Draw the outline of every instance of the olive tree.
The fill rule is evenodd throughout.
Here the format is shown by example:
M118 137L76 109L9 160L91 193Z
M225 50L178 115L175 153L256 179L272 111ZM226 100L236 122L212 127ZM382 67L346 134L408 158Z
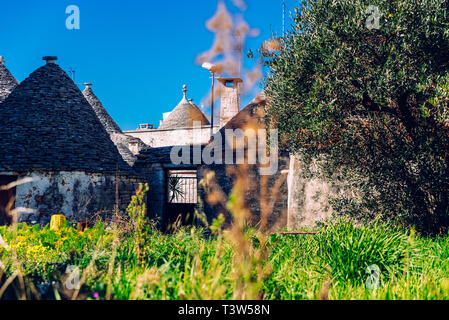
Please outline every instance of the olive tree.
M365 0L303 0L297 8L293 27L281 40L281 50L271 56L267 63L270 69L266 79L265 90L269 100L267 124L280 130L282 142L293 152L300 153L305 164L314 159L322 159L322 174L331 181L341 179L346 187L363 191L358 198L342 194L333 200L336 213L367 217L380 216L416 225L421 231L438 232L449 226L449 28L448 0L391 0L387 1Z

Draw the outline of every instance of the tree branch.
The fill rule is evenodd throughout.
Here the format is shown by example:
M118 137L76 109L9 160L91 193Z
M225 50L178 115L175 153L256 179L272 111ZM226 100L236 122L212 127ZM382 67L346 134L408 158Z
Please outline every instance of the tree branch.
M385 106L381 106L373 101L366 92L364 92L363 97L362 103L361 103L368 111L372 111L389 113L394 115L398 115L395 109L390 107Z

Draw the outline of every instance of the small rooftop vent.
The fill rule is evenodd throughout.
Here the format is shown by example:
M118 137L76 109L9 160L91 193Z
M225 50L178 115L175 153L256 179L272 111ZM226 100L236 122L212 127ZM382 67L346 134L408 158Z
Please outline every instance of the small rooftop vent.
M140 124L139 127L140 130L149 129L154 129L154 125L152 124Z

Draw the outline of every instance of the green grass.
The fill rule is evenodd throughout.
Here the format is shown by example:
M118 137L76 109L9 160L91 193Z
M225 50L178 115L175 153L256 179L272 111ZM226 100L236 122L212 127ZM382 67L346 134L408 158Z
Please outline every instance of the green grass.
M26 280L36 285L42 282L60 281L59 292L62 297L69 298L73 292L65 292L63 284L64 271L68 265L78 265L85 276L78 298L91 299L96 292L100 299L251 299L255 298L272 299L447 299L449 295L449 237L423 238L414 233L376 222L368 226L356 227L348 222L341 221L323 226L318 235L290 235L272 234L267 237L247 227L238 242L232 230L206 237L200 228L183 229L172 235L163 234L148 225L140 236L141 260L137 257L136 236L132 231L113 227L106 227L101 223L83 233L69 226L59 231L21 225L16 228L0 227L0 233L13 250L0 249L0 259L6 268L2 279L3 283L17 269ZM377 265L381 271L379 287L374 290L367 289L365 283L368 276L366 269L372 265ZM27 298L33 298L31 291L27 292Z

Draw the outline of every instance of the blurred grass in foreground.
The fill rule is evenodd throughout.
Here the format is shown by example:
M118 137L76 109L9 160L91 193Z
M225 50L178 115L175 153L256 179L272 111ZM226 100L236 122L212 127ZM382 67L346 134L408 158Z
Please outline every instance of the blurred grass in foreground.
M58 231L21 224L11 227L0 227L0 233L11 250L0 248L0 293L3 299L73 299L320 299L445 299L449 297L449 242L447 237L427 238L375 222L368 226L356 227L350 222L339 221L323 226L318 235L285 235L277 234L265 235L250 227L244 227L241 238L236 241L232 230L218 232L207 236L202 229L193 227L179 229L175 234L167 235L156 230L150 223L143 227L140 223L137 238L135 230L124 225L105 225L102 221L83 232L69 225ZM81 290L68 290L64 284L67 279L65 272L68 265L78 266L81 271ZM364 286L368 276L365 272L370 265L377 265L382 270L378 290L369 290Z

